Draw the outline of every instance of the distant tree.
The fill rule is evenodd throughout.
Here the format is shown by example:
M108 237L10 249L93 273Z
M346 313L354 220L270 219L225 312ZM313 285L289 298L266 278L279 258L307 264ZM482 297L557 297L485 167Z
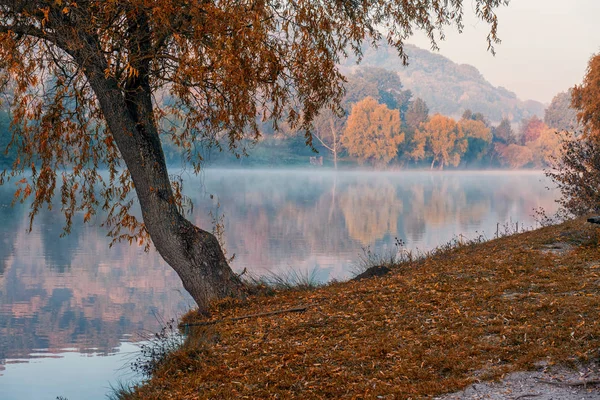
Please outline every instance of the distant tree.
M512 129L510 121L506 118L503 118L500 124L492 130L493 136L493 142L507 145L516 143L516 137Z
M502 165L507 166L513 169L521 168L533 161L533 155L532 151L528 147L515 144L504 145L502 144L496 144L496 150L499 155Z
M568 91L559 93L553 98L551 103L545 111L544 122L551 128L561 131L572 131L578 129L577 115L577 111L571 107L572 91L571 89Z
M358 69L355 75L376 86L378 93L377 99L381 104L385 104L390 109L399 109L402 118L409 106L412 95L411 90L402 90L403 86L397 73L382 68L372 67L363 67Z
M430 157L432 160L430 168L433 169L436 162L441 170L447 165L456 166L460 163L462 156L467 149L468 143L466 138L460 127L454 119L436 114L427 122L422 124L415 134L415 140L418 144L413 154L413 158L420 159Z
M532 160L535 167L544 167L553 165L558 160L562 157L563 148L562 144L566 139L565 131L557 131L551 128L545 128L537 139L533 141L527 142L526 146L532 151Z
M463 113L462 118L464 120L468 120L479 121L483 123L487 126L489 124L487 120L484 115L480 112L473 113L470 109L466 109Z
M346 76L345 93L341 104L347 115L349 115L353 105L367 97L378 99L379 95L379 91L376 82L370 82L358 74L354 73Z
M347 149L349 154L357 157L360 163L368 162L377 165L386 165L397 153L398 146L404 139L404 134L400 130L401 126L399 110L390 110L385 104L379 104L373 97L368 97L353 106L352 111L348 119L342 140L343 145Z
M535 115L527 119L522 120L521 124L520 135L521 133L520 139L522 146L529 142L535 141L541 134L543 130L547 128L543 121Z
M346 120L346 118L340 116L330 110L327 110L323 112L315 119L313 135L323 147L329 151L333 155L334 168L337 169L338 157L342 149L341 138L341 133Z
M461 119L458 124L467 139L468 145L463 158L467 163L472 162L478 162L487 154L490 149L492 141L492 136L491 129L487 127L483 121L471 119Z
M426 122L429 116L429 109L427 105L424 100L420 98L415 98L409 105L405 115L405 119L406 123L410 128L415 129L419 127L421 123Z

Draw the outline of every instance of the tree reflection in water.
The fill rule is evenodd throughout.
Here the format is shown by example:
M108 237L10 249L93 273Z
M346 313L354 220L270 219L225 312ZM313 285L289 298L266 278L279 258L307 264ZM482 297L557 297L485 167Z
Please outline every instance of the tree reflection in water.
M202 226L210 222L209 211L214 210L217 200L224 216L226 244L229 254L237 254L232 266L239 271L245 268L257 275L293 269L302 272L317 270L323 279L348 277L362 248L369 245L374 253L392 247L395 237L404 240L409 248L427 249L449 240L456 234L474 235L475 231L484 231L491 238L498 224L511 219L527 226L533 225L532 210L540 206L553 213L556 193L545 190L547 183L541 173L439 173L402 171L395 173L325 172L313 169L306 171L229 171L207 170L203 180L189 180L186 185L187 194L196 204L191 220ZM18 205L13 209L6 207L13 199L8 190L0 188L0 320L0 359L26 357L36 348L51 354L70 347L81 353L91 352L109 354L125 339L142 331L158 330L156 315L168 318L185 311L189 302L176 276L153 251L146 253L136 246L118 245L109 250L105 230L96 223L84 226L76 223L70 237L59 238L63 222L54 211L48 211L37 220L32 232L28 234L27 207Z

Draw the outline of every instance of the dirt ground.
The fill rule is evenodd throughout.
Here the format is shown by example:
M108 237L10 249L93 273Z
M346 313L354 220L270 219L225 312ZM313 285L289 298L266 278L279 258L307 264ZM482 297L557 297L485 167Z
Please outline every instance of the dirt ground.
M462 391L437 397L436 400L458 400L509 399L514 400L523 399L546 400L593 400L600 399L600 366L597 361L573 368L549 366L539 363L538 371L518 372L509 374L499 382L484 382L473 384Z

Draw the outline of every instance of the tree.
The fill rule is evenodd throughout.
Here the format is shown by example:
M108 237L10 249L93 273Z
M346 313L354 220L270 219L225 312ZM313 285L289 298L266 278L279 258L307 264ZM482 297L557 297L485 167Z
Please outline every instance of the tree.
M401 117L405 114L410 102L412 95L411 90L402 90L403 85L397 73L382 68L372 67L362 67L356 73L357 76L376 86L378 93L378 100L381 104L385 104L389 109L400 109Z
M600 132L600 53L591 57L588 64L587 72L581 85L576 85L572 90L572 105L577 111L577 120L582 126L584 133L589 136L599 136Z
M544 120L545 124L550 127L560 131L572 131L578 129L577 116L577 111L571 107L572 89L568 91L559 93L553 98L551 103L545 111Z
M568 137L565 133L566 131L559 132L551 128L546 128L541 133L539 137L534 141L530 141L525 145L532 151L532 160L535 167L544 167L551 166L562 157L563 147L563 143Z
M433 169L437 161L440 169L442 169L447 165L458 166L462 156L467 149L468 143L462 130L454 119L436 113L428 122L421 124L421 128L415 133L415 141L420 144L416 146L417 150L414 153L414 158L419 159L429 156L432 160L430 168Z
M413 129L417 129L420 125L422 123L427 121L429 114L429 109L425 101L420 98L416 98L415 100L411 102L409 106L405 115L406 124Z
M200 144L228 149L243 156L242 138L259 138L257 114L276 125L283 119L306 131L306 142L311 145L310 124L323 106L338 105L343 95L342 78L337 66L341 56L349 50L360 56L363 39L380 40L384 31L405 62L404 41L417 25L435 42L436 33L448 25L462 26L462 1L433 0L429 2L378 0L360 4L351 0L314 2L306 0L286 1L114 0L0 0L0 81L4 89L12 88L13 142L19 153L11 173L4 173L2 182L31 167L33 174L20 180L17 195L20 199L33 196L31 218L46 204L50 205L58 186L68 232L74 213L82 211L87 222L99 207L107 210L110 234L117 239L150 239L163 258L177 271L185 287L202 308L211 299L240 293L241 282L231 270L214 235L193 225L183 216L180 182L170 180L162 147L162 137L169 134L198 172L201 159L195 151ZM475 0L477 16L490 24L489 46L497 42L496 8L508 2L504 0ZM158 130L167 116L183 122L181 129ZM143 222L128 213L134 201L133 188L141 207ZM104 165L110 172L108 179L97 172Z
M467 120L478 121L483 123L484 125L488 126L489 124L484 115L480 112L473 113L470 109L466 109L463 113L462 118L460 119Z
M533 161L533 154L530 148L523 146L515 144L506 145L498 144L496 146L496 151L499 155L502 165L508 166L513 169L521 168Z
M467 139L467 149L463 157L466 162L477 162L481 160L485 154L489 151L492 140L492 136L491 129L486 126L480 119L475 120L473 119L461 119L458 124L460 129L464 134Z
M600 79L600 55L593 55L589 61L587 70L581 85L575 86L572 91L572 101L571 105L577 112L577 120L583 131L583 135L577 135L572 133L566 134L566 139L562 141L562 156L552 164L552 170L546 171L546 175L551 177L561 192L561 197L558 202L568 214L581 215L600 212Z
M566 139L562 143L562 156L552 164L552 169L545 171L546 175L550 177L557 185L561 193L561 197L558 202L563 210L572 215L582 215L600 212L600 156L600 141L595 137L576 137L571 133L566 133Z
M345 122L345 118L343 119L336 115L331 110L327 110L319 115L315 121L313 135L321 144L324 147L333 154L334 168L337 169L338 155L342 149L339 131L340 132Z
M534 115L530 118L522 120L521 125L521 144L525 145L529 142L532 142L539 138L543 130L548 129L544 122Z
M516 143L516 138L511 126L510 122L507 118L503 118L501 122L498 126L493 129L493 142L507 145Z
M379 104L373 97L367 97L353 106L352 111L348 119L342 140L343 144L351 155L358 157L360 163L370 162L375 165L385 165L397 155L398 146L404 139L404 133L400 132L401 124L399 110L389 110L385 104Z

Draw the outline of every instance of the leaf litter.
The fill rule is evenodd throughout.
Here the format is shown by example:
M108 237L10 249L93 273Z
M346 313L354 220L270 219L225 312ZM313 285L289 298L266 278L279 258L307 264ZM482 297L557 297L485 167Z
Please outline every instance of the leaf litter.
M188 334L186 343L169 357L148 382L125 398L160 399L294 398L303 399L423 399L459 391L485 381L497 380L515 371L536 371L542 361L547 368L582 368L599 360L600 334L600 231L581 218L561 224L477 244L463 244L436 252L429 257L395 266L389 275L359 281L339 282L311 290L272 290L240 300L226 300L213 304L210 319L191 311L183 318L181 328ZM511 389L509 397L471 397L476 398L536 398L537 392L518 393ZM303 312L273 313L277 310L306 308ZM547 251L558 243L567 243L559 252ZM573 386L588 393L595 385ZM547 387L560 387L540 382Z

